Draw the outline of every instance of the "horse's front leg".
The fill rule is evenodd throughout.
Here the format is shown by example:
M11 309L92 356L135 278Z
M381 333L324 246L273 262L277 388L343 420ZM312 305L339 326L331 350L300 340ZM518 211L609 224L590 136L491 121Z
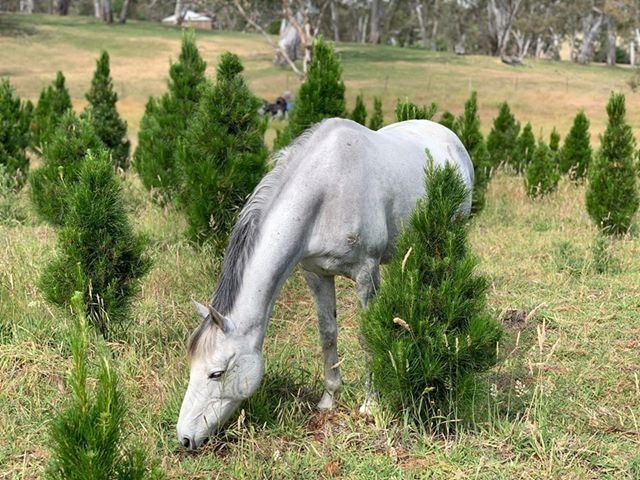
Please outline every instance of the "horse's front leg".
M334 397L341 391L342 383L338 366L337 337L336 300L334 276L321 276L303 269L303 275L313 295L316 304L320 337L323 355L325 391L318 405L318 409L322 410L333 409L335 405Z

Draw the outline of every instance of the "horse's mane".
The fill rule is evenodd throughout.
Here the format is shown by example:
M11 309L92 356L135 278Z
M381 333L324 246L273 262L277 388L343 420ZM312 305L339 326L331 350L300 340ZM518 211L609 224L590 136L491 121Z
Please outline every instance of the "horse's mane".
M310 138L323 122L303 132L290 146L279 150L274 156L275 168L265 175L253 192L239 214L238 220L232 230L225 254L218 284L211 301L213 308L223 315L227 315L233 308L240 288L246 265L252 253L259 234L264 212L270 205L280 187L287 167L299 151L306 146ZM194 331L189 340L188 350L192 354L207 328L212 328L212 322L201 322L199 327Z

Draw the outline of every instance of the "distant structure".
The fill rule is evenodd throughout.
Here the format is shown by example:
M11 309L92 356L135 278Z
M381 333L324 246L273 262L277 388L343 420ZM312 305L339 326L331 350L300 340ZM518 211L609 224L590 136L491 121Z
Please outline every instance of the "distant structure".
M186 10L182 16L181 27L189 27L199 29L213 29L214 23L214 18L211 17L204 14L198 13L191 10ZM162 24L172 26L178 25L177 18L175 14L162 19Z

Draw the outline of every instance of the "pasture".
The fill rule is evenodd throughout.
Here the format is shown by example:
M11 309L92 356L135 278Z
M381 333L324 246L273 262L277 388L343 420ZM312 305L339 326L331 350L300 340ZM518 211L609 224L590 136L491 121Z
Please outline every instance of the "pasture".
M486 209L471 222L471 243L491 284L489 303L495 315L503 319L508 333L498 353L503 360L486 378L491 390L477 397L476 419L451 437L431 436L410 428L383 412L371 418L356 413L364 394L364 360L357 338L358 308L353 284L343 279L338 284L339 350L345 386L335 412L319 414L313 408L322 393L322 373L313 302L298 272L283 288L270 323L265 345L266 377L260 390L231 423L225 433L196 454L182 450L175 437L175 425L188 374L186 339L198 321L189 299L207 300L214 289L219 266L208 249L197 249L184 240L185 221L176 212L155 206L133 172L124 174L125 196L137 231L148 235L154 264L133 311L134 322L126 341L110 344L130 410L126 430L159 460L168 478L346 478L495 478L640 479L640 285L640 242L635 234L611 242L611 258L594 248L596 231L584 209L584 188L562 180L557 192L536 202L526 196L522 179L499 172L489 186ZM605 127L605 106L611 90L627 92L628 118L638 138L640 131L639 99L624 84L631 73L628 69L531 61L517 70L487 57L461 57L417 50L342 44L337 47L343 62L349 109L361 90L369 108L373 95L382 96L386 121L390 123L397 98L408 97L420 105L433 101L458 115L471 89L478 91L483 130L487 133L500 101L508 100L517 119L547 136L554 126L565 136L578 109L583 108L591 121L592 142ZM37 287L40 272L54 253L56 233L36 219L25 191L20 192L16 206L22 220L0 227L0 366L0 478L40 478L48 461L47 440L49 418L62 406L66 392L65 375L72 362L64 339L72 323L67 313L48 306ZM113 76L120 97L119 110L128 123L133 144L147 97L164 92L169 60L178 56L180 32L145 23L105 26L90 19L0 16L0 23L12 25L10 36L0 36L0 76L8 76L20 96L34 100L59 69L65 73L76 110L81 109L100 48L110 51ZM257 34L198 32L198 45L211 75L219 54L228 49L238 54L245 64L248 83L257 95L273 100L285 89L297 90L298 81L292 73L271 67L271 47ZM270 147L274 132L270 128L267 141ZM606 273L595 273L605 263Z

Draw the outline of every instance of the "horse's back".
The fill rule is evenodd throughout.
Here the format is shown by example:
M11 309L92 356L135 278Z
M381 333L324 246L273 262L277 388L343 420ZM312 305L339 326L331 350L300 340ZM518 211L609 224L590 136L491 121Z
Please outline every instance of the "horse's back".
M449 160L458 166L463 178L470 188L473 182L473 170L467 153L455 134L441 125L426 121L411 121L394 124L375 132L352 121L341 119L331 119L323 122L313 132L301 154L297 175L302 186L318 195L317 218L308 248L309 254L335 256L335 262L358 263L362 257L374 257L383 262L389 259L403 220L410 215L418 199L425 194L424 171L428 157L424 149L427 149L437 165Z

